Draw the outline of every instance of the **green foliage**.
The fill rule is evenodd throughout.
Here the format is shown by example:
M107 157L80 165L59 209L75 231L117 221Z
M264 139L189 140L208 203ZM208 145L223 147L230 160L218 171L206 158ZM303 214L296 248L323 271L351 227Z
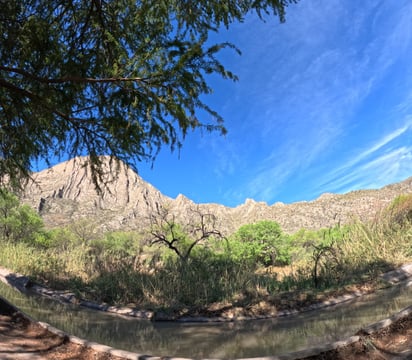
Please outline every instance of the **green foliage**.
M260 255L246 247L237 253L232 246L251 243L230 238L227 242L212 238L205 246L195 247L185 263L177 256L164 256L173 253L162 247L162 253L148 253L137 234L125 232L112 233L100 238L85 242L80 241L78 236L67 229L51 231L49 246L35 247L23 242L7 242L0 246L0 264L34 277L39 281L47 281L49 286L76 291L83 297L111 303L134 303L142 307L178 311L187 307L198 308L206 307L215 302L230 303L240 306L248 306L253 303L257 303L267 296L290 298L301 292L310 293L315 298L319 292L343 289L346 285L357 284L376 279L377 275L411 259L412 237L410 229L389 227L382 219L377 223L353 223L346 227L313 231L300 231L288 238L291 256L291 265L282 268L279 273L272 273L273 268L268 269L251 260L244 260L247 254ZM302 254L296 250L299 246L303 247ZM230 251L226 251L228 243Z
M20 205L16 196L4 190L0 194L0 264L33 277L37 280L59 289L71 289L83 297L113 303L134 303L146 307L167 309L202 308L216 302L231 303L237 306L249 306L269 297L290 297L290 293L306 291L315 296L320 292L343 289L346 285L361 284L367 281L376 281L379 274L412 259L412 234L410 222L405 220L394 225L393 216L398 208L408 209L408 197L398 198L391 206L372 222L363 223L356 221L348 225L315 231L301 230L290 236L284 235L278 223L265 221L243 226L228 239L222 240L215 228L214 217L194 209L189 222L179 226L167 212L157 214L152 220L154 240L161 240L163 245L154 251L143 242L146 238L132 232L118 232L99 234L91 223L84 221L78 222L66 228L44 231L42 221L35 212L25 205ZM266 267L270 264L282 265L282 268ZM176 247L181 252L170 251L170 245ZM196 246L201 241L204 246Z
M203 101L205 95L213 92L206 80L209 76L218 75L225 79L236 80L236 76L226 69L217 56L223 48L236 48L230 43L209 44L209 33L236 22L241 22L248 13L255 12L260 17L272 13L284 21L285 6L298 0L264 1L206 1L102 1L14 0L2 2L0 23L0 181L9 176L13 183L22 176L27 176L33 160L42 159L48 160L50 156L88 154L91 158L91 168L95 185L102 176L102 165L99 155L105 154L130 163L136 160L152 160L163 145L174 149L180 147L188 131L200 128L209 131L226 132L221 116ZM203 122L199 114L210 120Z
M33 239L32 244L36 247L46 249L52 247L53 243L53 239L50 233L45 231L41 231L43 232L36 233Z
M68 231L74 235L77 240L77 242L85 244L89 243L97 239L101 236L96 228L96 224L88 219L87 218L83 218L71 223L68 227Z
M115 254L120 257L134 256L141 251L141 244L135 232L122 232L117 232L106 233L101 243L106 251L110 254Z
M131 232L114 232L105 234L103 238L100 238L93 241L88 245L88 253L94 265L94 272L100 274L117 270L117 269L125 267L136 268L139 254L141 253L141 245L135 233Z
M319 233L320 232L305 229L301 229L290 236L291 251L291 259L293 263L305 263L311 261L312 251L314 244L318 244L322 241L320 239L322 238Z
M43 242L47 236L43 229L43 221L35 211L27 205L20 205L18 198L16 196L4 189L0 189L0 239L4 241L15 242L19 241L34 244Z
M80 246L80 239L68 228L55 228L48 232L49 236L49 240L48 245L49 248L54 248L59 251L67 251L77 246Z
M239 228L237 232L229 239L228 248L231 257L239 261L261 264L265 266L274 265L284 265L290 263L290 244L289 237L283 233L278 223L271 221L261 221L257 223L245 225Z
M331 228L325 228L314 231L314 230L301 229L290 236L291 255L292 261L296 263L301 262L311 262L313 259L313 255L316 247L329 247L332 243L339 244L350 236L351 231L351 227L347 225L343 226L338 225Z

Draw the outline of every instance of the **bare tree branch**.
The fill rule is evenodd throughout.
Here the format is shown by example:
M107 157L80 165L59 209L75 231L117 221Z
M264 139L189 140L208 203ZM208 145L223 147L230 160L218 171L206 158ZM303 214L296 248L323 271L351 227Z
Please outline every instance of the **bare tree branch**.
M175 252L182 262L186 262L189 258L194 247L199 244L206 241L212 237L225 238L219 230L215 229L216 221L215 215L208 213L203 213L198 207L189 209L190 214L186 223L182 224L177 223L174 215L167 206L158 206L156 210L152 212L149 220L151 228L149 232L151 236L148 242L150 245L159 244L168 248Z

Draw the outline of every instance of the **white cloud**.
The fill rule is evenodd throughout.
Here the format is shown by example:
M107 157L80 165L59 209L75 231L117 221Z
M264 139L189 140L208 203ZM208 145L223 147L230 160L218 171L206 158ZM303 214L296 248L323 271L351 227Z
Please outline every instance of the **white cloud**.
M360 153L349 159L342 165L330 171L318 185L316 191L319 192L323 190L338 192L346 192L352 189L369 188L379 187L394 181L401 180L408 176L412 175L412 147L401 145L405 143L410 144L412 125L411 119L407 118L404 125L385 134L381 138L370 144L368 148L361 150Z
M256 176L246 184L249 192L261 197L272 198L281 185L287 182L289 178L307 169L333 151L335 143L340 143L344 133L349 134L349 127L354 115L371 93L378 88L390 69L409 46L411 35L411 12L401 8L394 14L388 14L385 6L376 7L359 6L356 10L356 31L349 22L345 26L334 24L341 12L347 12L342 6L336 6L334 15L327 19L325 13L321 14L323 21L319 24L311 26L304 22L294 33L293 23L289 29L294 34L305 35L306 46L299 49L293 45L302 44L302 39L289 34L288 55L280 54L282 62L277 61L276 35L266 48L267 56L273 58L275 71L271 77L264 74L266 81L259 84L261 97L254 108L266 117L258 116L252 125L260 130L260 140L269 148L268 144L273 142L273 150L267 154L264 162L254 170ZM401 164L395 156L407 156L399 149L394 151L389 155L383 156L377 152L410 129L410 122L385 136L348 162L331 173L328 182L336 182L338 177L342 187L352 184L356 187L356 179L361 179L360 175L351 177L341 176L355 166L359 172L374 170L377 174L379 166L386 166L394 173L398 173L396 164ZM370 21L370 15L375 25L366 38L364 33ZM384 175L378 177L377 183L382 183ZM364 175L370 179L375 178L374 174ZM369 167L361 162L370 160ZM343 5L342 1L334 4ZM329 38L327 32L333 34ZM380 171L387 175L388 171ZM385 159L391 160L384 164ZM313 9L313 4L307 6Z
M333 184L336 189L339 189L339 192L346 192L355 189L374 188L378 188L392 182L391 178L401 180L412 174L412 147L402 147L377 157L371 161L354 169L347 175L340 178Z
M238 183L224 192L227 199L234 197L238 203L247 197L263 199L270 202L296 177L305 177L308 172L319 180L313 191L322 191L326 188L345 189L362 184L380 183L389 178L389 173L406 174L410 169L406 163L411 149L402 146L402 140L411 132L412 120L388 131L390 123L387 117L376 119L375 131L364 135L360 142L366 145L356 153L356 141L347 152L355 155L346 160L338 151L346 148L345 141L357 136L358 124L365 121L359 113L360 109L368 114L367 104L402 60L411 52L412 26L412 4L407 0L400 0L395 4L386 1L352 2L345 0L310 0L289 8L286 24L277 25L270 18L266 24L249 19L243 24L235 27L235 35L231 40L241 48L243 55L230 57L229 68L239 75L240 81L232 86L222 107L229 132L227 138L212 141L202 148L214 153L214 174L219 178L238 176ZM399 104L395 112L404 112L400 119L406 118L406 112L412 109L411 92L409 98ZM315 172L329 167L331 169L326 175ZM391 116L396 119L392 126L399 124L398 113Z
M385 135L372 144L366 149L360 152L359 154L352 158L343 165L335 169L331 172L328 175L329 180L320 185L322 186L326 186L337 178L341 178L342 174L346 173L356 166L365 161L366 161L377 152L384 147L407 132L407 131L412 129L412 123L411 119L408 119L404 126L400 127Z

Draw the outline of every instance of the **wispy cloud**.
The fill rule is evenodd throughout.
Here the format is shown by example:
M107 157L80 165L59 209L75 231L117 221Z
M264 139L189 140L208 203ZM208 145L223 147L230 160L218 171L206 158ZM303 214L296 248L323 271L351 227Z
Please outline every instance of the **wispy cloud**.
M389 154L379 155L379 151L412 129L412 119L408 119L405 125L392 131L373 143L366 149L360 150L360 153L347 161L341 166L337 167L327 174L326 180L325 180L319 184L319 189L327 188L331 187L339 191L351 184L355 183L353 178L360 177L356 174L367 169L375 168L379 165L389 165L381 163L384 160L390 158L394 160L393 156L398 155L398 160L393 163L397 163L404 158L406 148L402 147L393 151ZM366 176L370 176L370 174L365 173Z
M344 193L355 189L378 188L388 183L388 179L398 178L399 179L403 179L411 174L412 168L411 162L412 160L412 147L402 147L380 155L368 162L352 168L348 174L334 180L332 184L334 191Z
M317 1L303 4L296 12L296 18L289 17L287 23L271 31L269 26L256 24L248 29L250 37L261 26L267 26L266 36L261 41L265 43L263 63L268 65L258 73L251 72L249 68L258 60L248 59L240 75L242 81L248 82L248 87L239 98L246 98L250 107L245 115L245 120L252 130L247 134L255 137L255 144L242 151L254 151L264 158L256 164L247 162L251 175L240 185L243 191L230 189L230 192L273 201L290 179L334 157L334 151L342 145L343 139L350 137L356 122L361 120L357 114L371 95L382 86L382 82L405 51L410 51L412 18L408 3L402 3L395 13L388 13L384 3L356 5L356 9L348 7L345 1L334 0L326 3ZM374 178L377 184L383 182L390 171L378 168L383 167L397 173L405 171L405 160L410 155L408 147L400 147L389 150L387 146L411 130L411 121L386 134L346 162L331 171L321 185L341 190L367 183L364 178ZM240 151L239 158L248 158ZM322 12L315 10L326 5ZM377 177L379 170L382 175Z

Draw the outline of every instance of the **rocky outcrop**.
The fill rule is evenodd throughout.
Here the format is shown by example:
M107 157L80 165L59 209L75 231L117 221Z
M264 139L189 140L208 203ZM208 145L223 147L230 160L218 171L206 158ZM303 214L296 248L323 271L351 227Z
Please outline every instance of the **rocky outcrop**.
M52 227L64 225L83 218L87 219L103 231L114 230L138 230L147 228L150 214L160 206L166 206L183 222L194 207L205 213L214 213L217 217L217 226L224 234L229 234L238 229L241 225L262 220L273 220L278 222L286 232L292 233L302 228L315 229L332 226L339 223L343 224L355 218L366 220L372 219L399 194L412 192L412 177L402 182L390 185L378 190L365 190L351 192L343 195L333 194L324 194L314 201L289 204L277 203L270 206L265 203L247 199L243 205L231 208L218 204L196 204L182 194L173 199L166 196L144 180L130 168L121 162L118 167L110 163L108 158L104 158L105 184L100 195L97 193L91 177L87 157L79 157L34 174L33 181L29 183L21 197L22 201L30 205L39 212L48 226Z
M83 218L89 219L104 230L131 229L139 228L142 221L146 219L149 209L156 208L157 204L163 204L172 200L162 194L150 184L146 182L131 169L122 163L117 164L110 164L108 159L104 163L104 185L100 194L98 193L90 175L90 168L87 157L79 157L57 165L49 169L33 174L33 180L26 187L21 200L39 211L48 226L61 226Z

